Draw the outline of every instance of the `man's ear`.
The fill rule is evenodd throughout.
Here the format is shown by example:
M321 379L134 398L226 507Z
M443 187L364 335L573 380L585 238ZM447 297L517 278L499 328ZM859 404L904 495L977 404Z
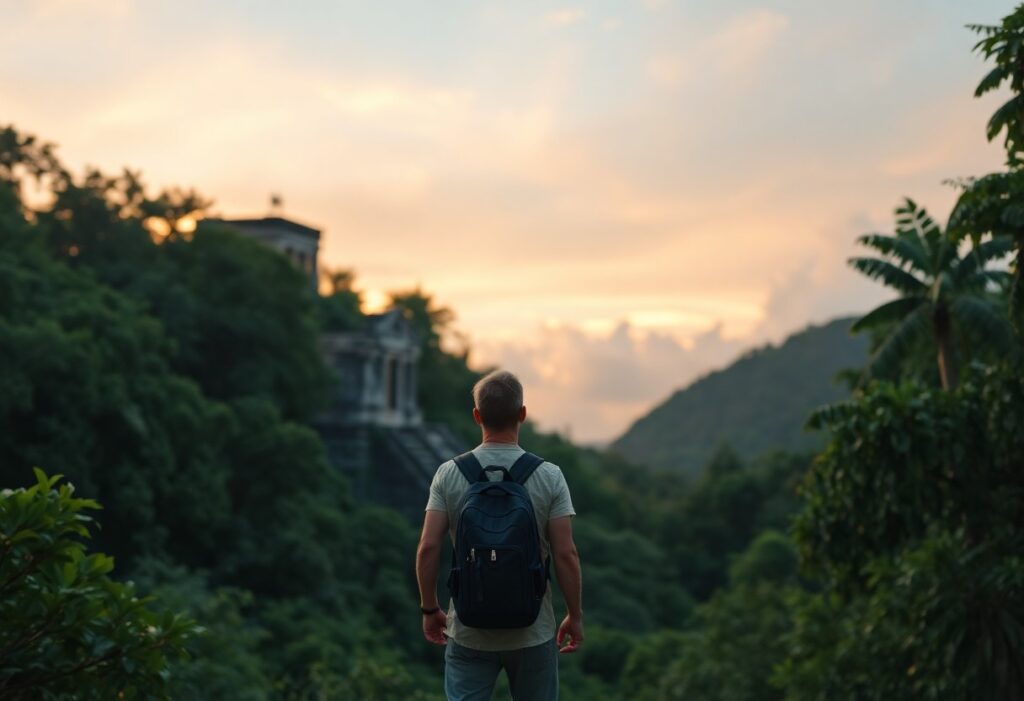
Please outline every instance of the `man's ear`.
M519 422L524 423L526 419L527 415L527 410L525 404L520 408L519 415Z
M479 411L475 406L472 411L473 418L476 424L482 426L482 419Z

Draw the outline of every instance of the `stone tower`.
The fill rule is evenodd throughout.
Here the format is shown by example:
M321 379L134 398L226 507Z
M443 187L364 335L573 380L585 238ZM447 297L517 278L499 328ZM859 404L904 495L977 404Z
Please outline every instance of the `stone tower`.
M347 476L355 494L393 507L415 519L421 518L432 475L440 463L467 449L466 442L444 425L424 423L417 399L417 388L420 340L413 325L398 309L365 317L359 330L325 333L320 338L321 352L336 381L330 386L328 407L313 421L325 444L331 465ZM259 219L205 219L201 227L221 226L260 241L280 251L309 276L312 293L317 294L320 230L276 216Z

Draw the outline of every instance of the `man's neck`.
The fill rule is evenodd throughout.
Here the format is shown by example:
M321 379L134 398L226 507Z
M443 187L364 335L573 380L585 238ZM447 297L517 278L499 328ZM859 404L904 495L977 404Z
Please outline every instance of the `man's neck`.
M482 444L503 444L518 445L518 427L517 429L502 431L489 431L485 429L482 432Z

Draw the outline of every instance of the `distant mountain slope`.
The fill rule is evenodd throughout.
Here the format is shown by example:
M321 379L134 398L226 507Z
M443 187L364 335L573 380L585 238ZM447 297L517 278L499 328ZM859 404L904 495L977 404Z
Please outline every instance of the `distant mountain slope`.
M655 468L678 469L694 475L701 470L719 443L728 442L741 456L751 457L772 449L803 450L814 449L822 445L821 437L804 431L803 427L809 412L820 405L841 399L847 394L846 388L834 381L837 372L846 368L863 366L867 357L867 339L850 336L849 331L853 319L837 319L823 326L813 326L788 338L780 347L768 346L749 352L726 369L709 374L673 395L638 421L611 446L635 461Z

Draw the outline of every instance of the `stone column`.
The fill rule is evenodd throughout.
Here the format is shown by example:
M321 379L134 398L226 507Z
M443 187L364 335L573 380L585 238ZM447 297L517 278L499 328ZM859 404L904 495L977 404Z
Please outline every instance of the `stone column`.
M374 370L375 356L371 354L361 355L363 374L363 381L360 394L356 402L361 419L365 412L373 410L373 394L376 389L376 380Z
M416 363L412 358L407 357L405 361L405 369L407 393L406 402L404 406L407 413L411 416L415 414L417 407Z
M391 362L393 363L395 388L394 389L394 404L393 409L396 414L402 417L405 399L405 387L403 365L400 356L392 356Z

